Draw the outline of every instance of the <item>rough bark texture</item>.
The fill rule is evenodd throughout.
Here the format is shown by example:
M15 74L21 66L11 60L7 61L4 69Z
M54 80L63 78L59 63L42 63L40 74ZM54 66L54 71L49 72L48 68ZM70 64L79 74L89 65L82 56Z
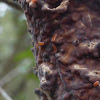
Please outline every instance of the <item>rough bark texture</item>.
M25 14L27 18L29 32L31 33L32 37L33 48L32 51L35 57L36 63L36 68L34 71L39 78L40 82L40 89L36 89L35 92L40 98L42 100L100 100L100 87L99 83L100 79L100 0L32 0L34 1L28 0L19 0L19 2L24 10Z

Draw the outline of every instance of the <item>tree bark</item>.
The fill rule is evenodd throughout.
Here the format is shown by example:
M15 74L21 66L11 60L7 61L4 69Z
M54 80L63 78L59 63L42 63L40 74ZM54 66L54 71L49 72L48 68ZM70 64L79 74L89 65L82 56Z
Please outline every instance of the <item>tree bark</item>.
M39 97L42 100L100 100L100 87L99 83L100 79L100 46L100 0L47 0L18 0L21 5L27 18L28 25L28 29L32 36L32 40L33 46L32 51L35 57L36 63L36 67L34 70L35 74L39 77L40 83L40 89L36 89L35 92Z

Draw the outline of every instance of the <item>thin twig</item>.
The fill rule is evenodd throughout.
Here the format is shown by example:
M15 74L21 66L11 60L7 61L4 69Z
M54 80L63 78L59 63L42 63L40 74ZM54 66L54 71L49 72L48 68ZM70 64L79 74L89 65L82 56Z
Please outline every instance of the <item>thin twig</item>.
M16 68L11 71L1 79L0 80L0 85L1 87L10 81L18 75L19 75L19 70L18 72L19 68Z
M0 91L1 95L6 99L4 100L14 100L3 90L0 86Z

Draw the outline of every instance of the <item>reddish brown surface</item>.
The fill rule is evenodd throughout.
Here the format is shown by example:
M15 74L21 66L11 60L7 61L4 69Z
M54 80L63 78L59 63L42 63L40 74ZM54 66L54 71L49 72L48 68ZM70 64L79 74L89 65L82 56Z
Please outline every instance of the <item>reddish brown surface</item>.
M42 89L36 89L35 92L41 99L42 100L100 100L100 88L99 84L100 78L100 0L38 0L33 4L31 4L31 0L27 0L27 2L24 0L18 0L21 4L27 18L29 32L31 33L33 42L34 50L32 50L34 54L36 62L36 68L34 72L38 75L40 82L40 88Z

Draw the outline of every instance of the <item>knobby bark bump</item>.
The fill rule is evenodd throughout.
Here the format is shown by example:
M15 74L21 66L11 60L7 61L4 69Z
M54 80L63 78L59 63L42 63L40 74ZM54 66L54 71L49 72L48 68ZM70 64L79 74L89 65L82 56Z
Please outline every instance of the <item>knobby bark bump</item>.
M32 36L32 42L33 46L32 51L35 57L36 62L36 66L34 69L34 73L39 77L40 83L40 88L35 90L35 92L39 97L42 100L100 100L100 87L99 83L100 79L100 0L18 0L21 5L27 18L28 28L28 29Z

